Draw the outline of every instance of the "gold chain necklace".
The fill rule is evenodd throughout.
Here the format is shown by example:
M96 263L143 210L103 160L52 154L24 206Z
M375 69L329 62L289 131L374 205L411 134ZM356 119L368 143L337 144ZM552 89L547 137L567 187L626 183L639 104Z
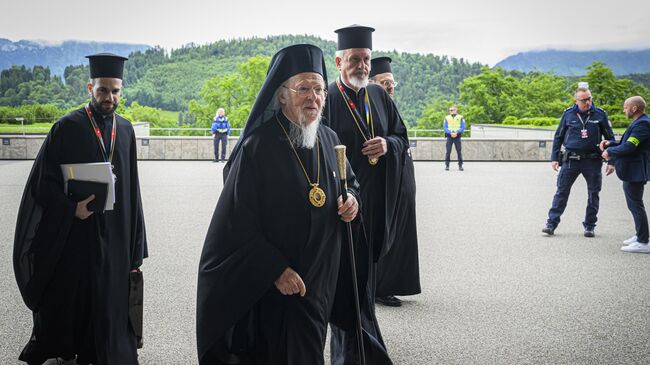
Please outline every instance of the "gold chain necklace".
M315 207L319 208L325 205L326 199L326 195L324 191L319 187L320 171L320 148L318 135L316 140L317 156L317 178L315 183L312 183L300 158L286 130L276 115L276 121L283 131L296 157L311 188L308 195L309 200L311 204Z
M360 133L366 142L370 139L366 136L361 127L359 122L356 117L353 108L356 108L353 103L345 92L342 84L338 78L336 81L338 90L341 94L348 109ZM374 124L372 118L372 113L370 109L370 103L368 93L368 89L365 92L365 100L366 114L369 120L368 123L371 129L370 132L371 133L370 138L374 138ZM378 158L372 158L368 157L368 161L370 165L375 166L378 162Z

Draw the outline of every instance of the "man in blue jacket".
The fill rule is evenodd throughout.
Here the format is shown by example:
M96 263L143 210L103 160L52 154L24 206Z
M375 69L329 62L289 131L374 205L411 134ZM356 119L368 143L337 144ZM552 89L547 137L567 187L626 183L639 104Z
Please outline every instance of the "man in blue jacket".
M650 253L648 220L643 201L644 186L650 179L650 119L645 113L646 103L642 97L634 96L624 101L624 114L634 122L629 126L619 142L612 140L605 140L601 142L602 157L607 160L613 160L618 177L623 181L623 188L628 208L632 214L635 225L636 235L625 241L621 250L625 252L638 253ZM608 170L608 175L613 171Z
M555 134L552 150L551 159L552 168L557 172L562 162L562 167L557 177L557 189L550 208L547 222L542 231L549 235L553 235L567 204L571 187L581 173L587 182L588 199L584 223L584 237L594 237L594 230L596 225L599 206L599 195L602 185L602 160L600 154L599 145L602 139L613 140L614 135L606 113L603 109L597 108L593 105L591 92L587 87L581 86L576 90L574 106L565 110ZM563 144L565 148L562 158L560 150Z
M214 156L214 162L222 161L226 161L226 154L228 137L230 133L230 127L228 119L225 116L225 111L223 108L219 108L212 123L211 130L213 136ZM219 157L219 144L221 144L221 153Z

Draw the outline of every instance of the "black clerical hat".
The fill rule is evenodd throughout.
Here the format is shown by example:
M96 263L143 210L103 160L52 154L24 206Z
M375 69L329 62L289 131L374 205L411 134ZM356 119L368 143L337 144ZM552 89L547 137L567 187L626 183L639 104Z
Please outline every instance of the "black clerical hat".
M370 79L376 75L384 73L392 73L391 66L392 59L389 57L378 57L371 60L371 69L369 75Z
M114 78L123 79L124 62L129 59L128 58L109 53L100 53L86 56L89 60L90 72L90 78L100 78L104 77L109 78Z
M350 26L339 29L335 31L338 35L338 50L342 50L354 48L365 48L372 49L372 33L375 29L370 27L362 26L354 24Z
M289 78L295 75L306 72L312 72L320 74L323 78L325 87L327 81L326 68L322 50L316 46L309 44L297 44L282 49L273 56L270 63L265 80L254 103L243 130L239 139L232 152L228 162L224 169L224 180L236 158L240 150L240 146L253 131L263 123L273 117L277 111L277 104L273 102L276 92Z
M267 73L267 80L270 78L281 84L294 75L305 72L314 72L320 74L326 80L326 71L323 62L323 53L319 47L309 44L298 44L283 48L274 55L270 63Z

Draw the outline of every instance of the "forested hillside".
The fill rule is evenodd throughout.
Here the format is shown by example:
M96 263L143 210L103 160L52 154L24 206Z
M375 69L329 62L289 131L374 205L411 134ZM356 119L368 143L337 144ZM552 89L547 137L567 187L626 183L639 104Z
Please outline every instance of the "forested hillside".
M263 38L224 40L205 45L195 45L191 44L166 54L163 49L155 48L130 53L125 74L125 96L128 104L135 101L142 105L177 111L188 110L189 100L201 98L200 93L206 81L214 77L224 76L236 71L238 66L254 56L269 57L285 46L298 43L312 43L322 48L326 57L329 81L338 75L334 64L335 42L307 35L288 35ZM433 97L443 96L452 99L458 96L457 85L465 78L479 73L482 65L444 56L375 51L374 55L387 55L393 58L393 68L399 84L396 100L406 121L413 124L420 115L425 101ZM0 105L13 106L38 103L50 103L62 107L74 106L85 100L86 94L80 86L87 82L87 69L82 66L69 67L64 70L64 80L52 76L53 72L45 67L27 67L17 66L2 72L0 79Z
M395 76L399 84L396 90L396 102L408 126L423 129L439 129L448 107L454 102L469 123L553 124L566 107L572 104L572 94L578 81L589 81L597 105L606 109L617 123L624 126L626 119L620 109L624 98L633 95L648 96L649 73L617 77L608 64L592 63L579 72L582 76L560 76L550 73L511 71L498 67L494 68L445 56L404 53L375 50L373 56L390 55ZM224 107L234 127L242 127L264 78L271 56L285 46L300 43L312 43L322 48L325 54L329 82L339 75L334 64L335 42L305 35L288 35L263 38L224 40L204 45L188 45L170 52L155 47L130 53L125 72L123 104L119 110L134 119L150 121L153 127L208 127L217 108ZM67 66L59 78L46 66L13 66L0 72L0 118L14 124L18 118L25 117L25 122L51 121L58 114L82 104L88 99L86 88L88 77L88 66Z

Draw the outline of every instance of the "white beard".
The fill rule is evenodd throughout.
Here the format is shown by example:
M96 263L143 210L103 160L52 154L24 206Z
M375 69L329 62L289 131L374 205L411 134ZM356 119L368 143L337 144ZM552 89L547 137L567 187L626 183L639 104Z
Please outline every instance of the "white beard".
M367 87L368 83L368 77L359 78L359 77L352 75L354 76L350 76L348 81L351 85L352 86L358 89L364 88Z
M306 125L303 114L301 115L299 121L300 125L294 123L290 123L290 128L289 135L290 139L295 146L302 148L312 149L316 142L318 129L320 124L321 116L310 124Z

